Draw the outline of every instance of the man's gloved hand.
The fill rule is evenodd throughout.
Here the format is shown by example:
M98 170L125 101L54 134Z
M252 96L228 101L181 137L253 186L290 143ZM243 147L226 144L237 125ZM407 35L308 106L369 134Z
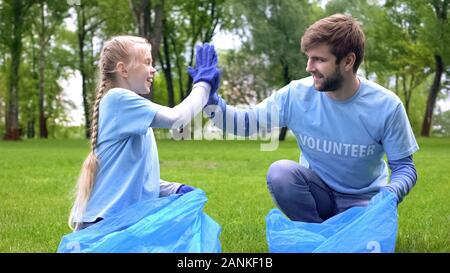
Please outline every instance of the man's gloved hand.
M189 192L195 190L195 188L188 185L183 184L183 185L180 186L176 192L176 194L184 194Z
M382 192L386 194L386 195L389 194L394 194L395 197L398 205L399 201L397 194L393 188L388 185L389 186L385 186L380 189L380 192Z
M207 105L218 105L220 100L224 100L217 94L217 90L214 91L214 93L212 88L208 99ZM220 73L219 76L220 78Z
M201 46L196 46L196 61L195 68L188 67L188 73L192 78L194 84L198 82L203 81L209 83L211 87L210 95L209 100L215 96L217 96L217 91L219 87L220 83L220 75L221 73L217 66L218 61L216 52L213 45L208 45L210 44L206 43Z

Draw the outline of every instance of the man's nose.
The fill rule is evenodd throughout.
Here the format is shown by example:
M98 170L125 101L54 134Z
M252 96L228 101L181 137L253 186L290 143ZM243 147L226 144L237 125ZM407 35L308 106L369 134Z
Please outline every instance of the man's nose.
M313 62L309 59L308 59L306 68L306 72L311 73L315 71L315 68Z

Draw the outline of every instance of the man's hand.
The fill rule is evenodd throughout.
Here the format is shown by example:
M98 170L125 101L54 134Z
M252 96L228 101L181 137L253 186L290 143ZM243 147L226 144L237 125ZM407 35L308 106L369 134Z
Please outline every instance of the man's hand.
M397 194L393 188L388 185L389 186L385 186L380 189L380 192L382 192L386 194L386 195L390 194L394 194L395 197L398 205L399 201Z

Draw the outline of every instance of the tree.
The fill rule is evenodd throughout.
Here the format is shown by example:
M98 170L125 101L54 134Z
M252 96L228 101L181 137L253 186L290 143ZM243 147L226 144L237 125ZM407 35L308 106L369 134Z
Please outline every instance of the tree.
M252 53L260 58L268 61L268 68L272 73L272 77L266 79L272 86L277 87L289 84L291 80L303 77L307 75L305 70L306 64L306 58L300 52L300 39L303 33L310 24L320 17L322 13L320 7L305 0L300 1L294 0L268 0L264 1L253 0L235 3L234 12L236 17L245 17L251 37L247 42ZM288 129L283 127L278 138L284 141Z
M158 59L159 52L162 38L164 10L165 0L158 0L154 1L148 0L129 0L130 7L133 12L136 24L138 27L138 32L139 36L146 38L152 45L152 56L154 65Z
M169 106L175 106L175 89L174 80L178 80L178 85L180 100L189 94L192 84L192 80L187 74L186 88L183 87L183 75L186 75L186 71L185 67L188 65L193 66L195 44L200 41L203 43L210 42L216 30L221 26L226 26L230 17L227 12L227 8L224 0L198 0L190 2L175 0L167 3L164 10L163 23L163 40L160 62L165 78L168 94L168 102ZM186 48L189 53L186 65ZM173 64L175 64L175 74L172 68Z
M46 53L51 39L55 33L57 28L61 26L63 19L67 16L68 6L66 2L53 0L43 1L42 0L37 3L38 9L37 19L34 22L36 32L38 37L39 53L39 96L39 130L41 138L48 138L47 117L44 109L45 93L45 79Z
M175 105L174 89L173 82L172 69L170 49L170 45L169 38L171 34L171 30L168 26L167 20L164 15L163 24L164 28L163 33L163 54L158 54L163 57L159 59L164 73L168 95L168 102L167 102L169 107L174 107Z
M188 48L190 52L188 66L193 66L194 56L195 56L194 51L195 45L199 40L203 43L210 42L219 24L227 25L227 23L221 19L229 18L222 15L224 12L224 5L223 7L224 0L197 0L193 1L189 1L187 5L184 6L189 18L189 24L187 30L190 38L190 42ZM186 87L186 97L190 93L192 85L192 79L189 75Z
M421 134L423 136L430 136L430 132L432 123L433 112L438 94L441 89L441 82L446 63L448 64L449 60L449 53L447 49L447 46L450 41L450 30L448 16L449 4L449 0L427 0L424 9L428 8L429 13L430 9L434 12L434 16L429 16L424 25L423 33L426 38L425 41L428 41L430 46L434 49L435 69L435 74L434 79L429 91L429 94L426 105L426 109L423 122Z
M449 0L412 0L408 1L402 0L390 0L386 2L386 6L396 9L398 12L410 17L409 23L414 32L418 37L430 51L430 57L433 59L431 69L434 74L434 77L431 85L429 88L425 111L422 124L421 136L430 136L431 131L432 119L437 97L441 89L442 77L445 73L445 66L448 65L450 56L446 47L450 41L450 31L448 18Z
M90 116L91 102L93 99L93 93L95 82L93 75L95 70L94 57L93 55L94 51L92 43L95 32L105 20L102 16L102 12L98 7L98 2L94 0L80 0L80 4L75 6L77 22L78 62L78 69L80 72L82 80L82 93L85 119L86 133L86 138L90 138L90 131L91 123Z
M19 114L19 71L21 62L22 46L22 40L25 27L29 19L27 16L31 6L36 2L32 1L13 0L8 2L3 3L1 12L2 18L7 21L7 26L11 29L7 31L5 30L3 39L6 43L9 54L11 58L8 79L8 96L7 96L5 121L6 129L4 139L9 140L16 140L20 139L19 120L18 118Z
M274 87L270 85L266 79L268 79L272 77L270 69L268 70L269 62L252 54L246 44L244 47L237 51L231 50L226 51L220 55L220 59L222 74L222 95L226 100L228 102L234 105L248 105L257 104L267 97L274 91Z

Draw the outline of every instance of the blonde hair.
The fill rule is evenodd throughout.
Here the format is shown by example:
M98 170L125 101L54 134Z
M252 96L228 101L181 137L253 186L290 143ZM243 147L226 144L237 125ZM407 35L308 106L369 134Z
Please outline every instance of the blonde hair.
M92 111L91 138L91 150L84 162L82 166L75 190L75 200L68 221L69 227L73 230L78 229L82 221L95 181L98 164L98 159L95 150L97 146L99 111L100 101L108 91L116 85L116 73L115 69L118 62L123 62L128 67L136 66L143 54L151 50L151 46L146 39L134 36L115 36L106 42L101 51L98 70L100 75L96 91L96 97Z

